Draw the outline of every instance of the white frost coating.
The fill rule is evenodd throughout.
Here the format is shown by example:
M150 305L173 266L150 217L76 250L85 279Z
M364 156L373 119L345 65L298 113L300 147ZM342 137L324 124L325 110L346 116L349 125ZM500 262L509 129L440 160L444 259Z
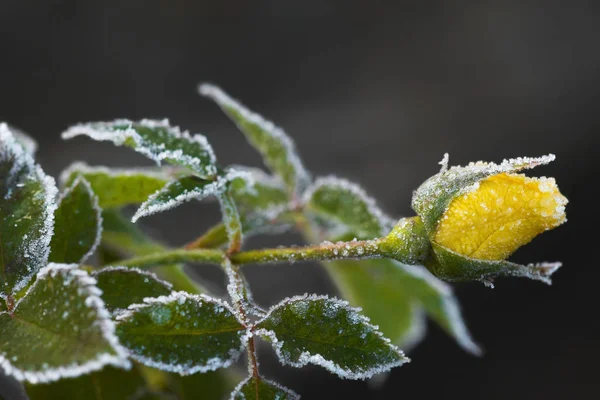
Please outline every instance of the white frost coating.
M227 290L233 305L239 305L247 313L262 318L266 315L266 312L255 305L253 299L249 286L244 282L241 274L235 272L229 259L226 259L223 265L228 279ZM243 321L244 325L250 325L250 318L234 308L232 309L239 321Z
M260 115L251 111L238 101L232 98L217 86L207 83L198 85L198 90L200 94L215 101L221 107L233 108L248 122L256 125L262 130L281 143L285 150L287 155L287 161L292 165L296 175L295 184L295 189L296 193L301 193L310 181L310 175L304 167L299 157L294 143L284 130L270 121L265 119Z
M170 186L178 182L171 182L148 198L148 200L141 205L132 218L133 223L137 222L140 218L145 217L174 208L184 203L194 199L201 200L210 196L216 196L226 190L228 183L237 178L250 179L247 173L230 169L224 175L219 177L214 181L200 188L182 193L168 201L160 202L157 199L166 192L168 192Z
M65 190L60 199L59 204L68 196L70 195L79 184L82 184L92 200L92 207L96 214L97 226L96 237L91 247L85 255L79 260L79 264L84 263L96 250L100 244L102 238L103 226L102 210L99 205L99 198L94 192L89 182L80 175L76 177L71 186Z
M33 157L37 151L38 147L38 143L29 135L23 131L11 125L8 125L9 130L10 130L17 141L24 147L25 151Z
M312 301L325 300L334 305L336 309L342 308L351 313L354 323L363 325L370 332L378 336L390 349L398 354L400 358L398 361L392 362L356 372L342 367L334 362L325 358L319 354L312 354L307 351L302 352L297 360L291 360L282 350L284 345L284 341L279 340L275 332L271 330L261 329L254 330L255 335L262 335L269 338L280 362L284 365L289 365L294 367L301 368L309 364L317 365L322 367L344 379L359 380L369 379L375 375L387 372L410 361L398 347L391 343L390 339L386 338L379 330L378 326L372 325L369 318L361 314L362 309L353 307L346 301L335 298L331 298L327 295L305 294L303 295L286 298L279 303L271 307L264 318L257 322L255 326L259 326L261 322L269 319L272 313L276 310L298 301Z
M445 153L442 159L438 164L441 166L440 171L440 173L445 172L448 170L449 164L449 153Z
M29 171L27 179L35 179L41 182L44 189L44 201L45 207L43 228L40 231L41 237L37 239L23 239L22 251L30 263L28 266L28 273L20 280L15 283L12 289L14 294L26 286L37 271L46 266L50 252L50 244L54 230L54 216L57 206L55 201L58 191L54 178L47 176L39 165L35 164L31 155L18 143L9 129L6 123L0 123L0 160L4 160L7 157L14 157L14 165L11 171L10 179L6 184L7 188L18 184L10 181L16 179L15 174L19 171L24 169ZM5 298L5 295L0 287L0 297ZM11 196L9 192L6 196Z
M152 177L167 181L171 179L168 173L164 173L163 170L158 170L151 168L111 168L104 166L89 166L86 162L77 161L68 166L61 174L59 178L60 185L64 185L73 174L80 173L84 175L89 174L103 174L112 177L124 177L140 175Z
M132 364L127 360L127 350L121 346L115 333L115 325L101 298L102 293L96 286L96 280L84 271L79 269L76 264L59 264L51 263L38 272L36 280L26 293L15 305L14 313L18 315L18 309L21 301L29 295L38 285L43 284L43 279L47 276L53 277L62 273L67 274L69 278L76 280L79 285L78 293L86 295L85 306L95 311L99 315L96 324L100 329L104 338L110 345L116 354L104 353L97 354L95 358L81 364L75 363L61 367L45 368L40 371L23 370L13 366L6 354L0 354L0 367L4 370L5 374L11 376L20 381L26 381L33 384L53 382L65 378L74 378L92 372L100 370L108 364L119 368L130 369Z
M458 302L456 300L453 291L451 287L434 276L423 266L419 265L408 265L392 260L395 266L410 275L425 282L430 287L436 291L442 300L442 306L445 312L444 313L449 323L449 328L458 344L464 349L476 355L482 355L482 350L473 340L463 320Z
M261 382L274 387L283 392L284 392L289 400L300 400L300 395L276 382L266 379L261 376ZM229 400L241 400L246 399L241 391L242 389L254 376L249 376L241 382L235 387L230 396ZM277 397L276 400L280 400Z
M248 173L256 183L259 183L263 185L278 189L285 190L284 184L279 176L274 175L266 173L265 171L259 168L250 167L241 165L231 165L231 168L240 171L244 171Z
M99 270L93 271L92 276L95 277L104 273L116 271L133 272L150 278L165 286L170 290L171 290L173 286L170 282L160 279L156 274L152 272L147 270L143 270L136 267L111 266L110 266L109 267L105 267Z
M135 122L125 119L119 119L114 121L82 124L74 125L62 133L62 139L70 139L80 135L84 135L98 141L109 141L119 146L124 144L128 140L133 140L135 144L134 150L154 160L159 166L164 159L173 159L198 170L204 170L209 175L213 176L217 173L215 165L203 165L202 161L196 157L185 153L180 149L166 149L164 144L160 145L149 143L133 128ZM171 136L187 142L199 144L202 149L208 153L210 164L215 164L216 157L212 148L204 135L196 134L192 135L187 131L181 131L179 127L171 126L168 119L158 120L143 119L136 124L152 129L160 128L166 129ZM112 127L117 125L128 125L127 129L115 131Z
M303 196L302 200L303 204L308 204L316 191L317 191L322 187L335 187L343 191L349 192L364 202L370 215L378 220L381 228L381 234L384 235L388 233L394 226L396 221L385 214L377 205L374 199L367 194L365 190L355 183L345 179L330 175L316 179L306 191Z
M229 358L224 359L219 357L210 358L204 365L189 366L175 363L166 363L155 360L149 357L134 353L133 351L129 350L129 357L147 366L170 372L177 373L183 376L212 371L222 368L226 368L237 361L245 348L245 342L241 339L239 349L231 349L229 352ZM243 325L243 321L240 321L238 315L228 303L217 298L211 297L204 294L192 294L181 291L173 292L169 295L150 298L144 298L144 303L131 305L125 310L116 315L117 322L122 322L127 321L135 316L136 311L146 308L156 304L167 305L174 303L183 304L189 300L196 303L204 304L209 303L228 311ZM251 334L247 328L246 331L240 331L240 339L246 337Z

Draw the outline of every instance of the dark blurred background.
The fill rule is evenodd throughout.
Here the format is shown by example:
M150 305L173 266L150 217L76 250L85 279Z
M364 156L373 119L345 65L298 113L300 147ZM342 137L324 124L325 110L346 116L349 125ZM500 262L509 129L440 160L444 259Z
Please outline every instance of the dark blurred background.
M395 370L381 388L372 391L366 382L343 381L318 368L299 370L280 367L266 345L261 350L264 373L311 399L340 398L420 398L555 399L596 397L599 390L600 335L596 295L600 274L596 259L597 196L600 115L598 94L600 87L600 16L593 2L516 1L442 2L275 0L229 2L189 0L151 1L45 1L1 0L0 5L0 118L30 133L41 143L38 158L47 172L55 176L74 160L117 166L147 164L146 160L133 152L84 139L62 142L59 133L72 123L116 118L169 117L173 123L208 136L222 163L260 165L260 159L216 106L196 94L197 82L215 82L254 109L284 127L295 140L306 164L317 175L333 173L360 182L388 213L397 216L410 214L411 191L440 168L436 163L449 151L451 163L461 164L478 159L500 161L506 157L557 153L557 162L532 173L556 177L563 192L570 200L567 225L541 236L514 256L518 262L561 260L565 265L555 276L553 287L520 279L500 279L494 291L474 282L456 287L469 328L487 352L481 359L468 355L432 324L427 337L411 354L413 363ZM267 306L288 295L310 292L336 293L318 265L251 267L249 274L258 302ZM171 244L182 244L218 220L217 205L196 203L146 219L145 223ZM253 240L251 246L299 243L297 235ZM17 399L15 385L0 377L0 395ZM223 278L213 269L206 274L220 284Z

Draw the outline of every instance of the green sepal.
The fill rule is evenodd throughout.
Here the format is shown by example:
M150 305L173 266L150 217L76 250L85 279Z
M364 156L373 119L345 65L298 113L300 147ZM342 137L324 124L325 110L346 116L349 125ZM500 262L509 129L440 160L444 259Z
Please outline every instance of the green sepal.
M429 237L433 237L438 223L452 200L458 196L474 189L478 182L490 176L503 173L514 173L526 169L546 164L554 160L555 156L551 154L546 156L535 158L524 157L515 159L504 160L501 164L482 162L471 163L466 166L455 166L448 168L448 161L446 156L442 162L442 168L440 172L426 180L413 194L412 207L422 219Z
M304 188L308 185L310 178L297 153L294 142L283 130L261 116L251 111L217 87L209 84L203 84L198 88L201 94L215 101L218 105L237 126L249 142L262 156L265 164L282 179L290 194L298 194L303 192Z
M69 263L79 264L83 263L93 254L100 242L102 233L102 211L98 204L98 199L87 181L81 176L75 179L70 186L64 191L55 214L55 222L54 235L50 243L51 250L49 258L50 262L71 264Z
M158 394L153 393L151 389L148 388L143 376L136 367L128 371L109 367L105 367L103 370L75 378L61 380L54 383L34 385L28 384L26 388L27 394L30 400L116 400L147 399L153 397L144 397L154 395L156 399L161 399Z
M228 367L240 357L242 346L242 339L247 329L240 323L229 306L219 300L203 295L192 295L185 292L174 292L170 295L154 298L146 298L142 304L133 305L126 311L118 315L117 334L123 344L129 351L131 358L145 365L167 371L187 375Z
M133 304L142 303L145 297L154 297L165 296L171 293L173 285L160 279L153 273L134 268L116 267L108 267L93 272L93 276L96 278L98 287L102 292L102 298L108 310L112 312L124 309Z
M5 123L0 123L0 290L0 297L3 298L24 288L35 274L47 264L54 224L55 198L57 189L53 178L46 176L40 166L36 165L32 157L16 139Z
M116 145L129 147L153 160L160 165L163 160L170 164L189 168L200 177L208 179L215 177L217 173L216 158L210 145L203 135L191 135L186 131L182 131L177 127L170 126L168 120L157 121L153 120L143 120L136 122L125 120L116 120L109 122L96 122L72 126L62 134L63 139L69 139L77 136L84 135L98 141L110 141Z
M540 263L523 265L504 260L495 260L475 259L467 257L457 253L432 241L433 252L426 262L426 266L435 276L448 281L470 281L474 280L482 282L489 286L493 286L493 280L497 277L504 276L523 277L542 282L551 285L551 275L563 265L559 262L547 263Z
M268 314L255 325L256 332L272 344L281 363L297 367L302 367L308 364L316 364L343 378L352 379L366 379L376 374L386 372L409 361L402 352L380 333L376 326L370 324L369 319L360 314L360 309L351 308L346 301L329 298L325 296L307 295L286 299L269 310Z
M0 313L0 365L6 374L14 376L18 380L34 383L49 382L64 378L75 377L100 369L107 365L129 368L125 351L119 344L115 334L115 327L100 297L100 292L95 285L96 281L74 265L50 264L38 272L36 281L10 312Z
M181 172L173 169L159 168L115 169L104 167L92 167L80 162L76 162L67 168L61 175L61 182L66 186L70 186L78 176L83 176L90 184L99 199L99 206L103 209L123 207L127 205L143 203L151 195L162 188L173 179L178 177Z
M261 378L263 377L257 378L252 376L247 378L238 385L231 394L230 400L296 400L301 399L299 395L275 382Z

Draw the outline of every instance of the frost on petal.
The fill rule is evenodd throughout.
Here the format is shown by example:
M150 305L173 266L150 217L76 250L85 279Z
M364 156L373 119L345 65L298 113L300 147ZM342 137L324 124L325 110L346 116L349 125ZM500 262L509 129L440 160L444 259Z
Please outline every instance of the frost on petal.
M51 264L39 271L35 282L17 303L12 316L5 312L0 314L0 366L6 374L31 383L44 383L77 376L101 369L107 364L122 368L129 368L125 350L121 347L115 335L115 326L100 297L101 291L95 286L97 281L75 265Z
M171 164L187 167L203 178L213 178L217 173L216 158L212 149L205 136L197 134L192 136L186 131L182 131L177 127L171 126L168 120L143 120L136 122L123 119L109 122L99 122L75 125L71 127L62 134L63 139L70 139L80 135L84 135L98 141L109 141L118 146L127 146L155 161L159 165L164 161Z
M338 376L348 379L365 379L380 373L386 372L409 361L400 350L381 334L377 327L369 323L369 319L360 314L360 309L350 307L346 301L315 295L305 295L286 299L271 308L266 316L256 324L256 333L262 336L272 344L281 363L297 367L302 367L308 364L320 365Z
M395 221L383 213L372 197L368 196L360 186L350 181L332 176L319 178L308 188L303 197L303 203L307 204L308 210L325 218L330 219L342 225L349 231L355 233L357 237L372 238L387 234L393 227Z
M54 235L51 241L50 261L57 263L83 263L93 254L100 242L102 235L102 211L98 204L98 198L85 178L79 176L62 195L55 213L55 224Z
M258 380L255 376L251 376L239 383L231 394L230 400L296 400L300 399L300 396L291 390L275 382L260 377Z
M412 207L423 220L427 230L431 232L453 198L460 194L473 190L479 181L490 176L505 173L512 173L550 163L556 159L553 153L545 156L534 158L524 157L506 160L499 164L478 161L464 166L454 166L447 169L442 168L440 172L427 180L413 193Z
M168 296L162 296L155 298L145 298L143 303L129 306L128 310L118 316L117 333L123 344L129 351L131 358L145 365L167 371L187 375L228 367L238 359L243 348L242 338L246 333L246 329L237 318L229 305L217 299L202 295L194 295L183 292L174 292Z
M39 270L47 264L54 223L55 200L57 189L53 178L46 176L41 168L35 164L33 158L17 141L6 124L0 122L0 246L3 250L0 254L0 298L22 289Z
M182 172L175 169L159 168L136 168L122 169L99 166L93 167L81 162L77 162L70 165L61 175L60 181L63 186L70 186L78 176L82 176L88 181L99 199L99 206L104 209L122 207L127 205L143 203L151 195L179 176Z
M229 170L224 175L220 176L214 180L206 180L193 176L187 176L169 183L162 189L155 193L145 202L140 207L132 219L132 222L136 222L140 218L168 210L194 199L201 200L210 196L216 196L225 191L232 180L247 177L243 171Z
M98 282L98 288L103 292L102 297L109 311L114 312L124 309L133 304L142 303L145 297L156 297L169 295L172 290L172 284L160 279L154 273L136 268L116 267L107 267L92 273Z
M304 167L296 150L294 142L283 130L261 116L251 111L239 102L232 98L219 88L210 84L201 84L198 89L200 94L209 98L216 102L245 135L250 144L260 152L266 165L274 172L281 177L290 192L297 194L301 194L310 181L310 176Z

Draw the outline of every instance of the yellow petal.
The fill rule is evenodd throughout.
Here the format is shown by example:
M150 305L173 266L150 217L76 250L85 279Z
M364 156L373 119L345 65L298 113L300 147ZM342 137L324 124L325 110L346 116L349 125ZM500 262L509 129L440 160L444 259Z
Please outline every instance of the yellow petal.
M566 221L565 208L567 200L559 191L553 178L530 178L520 174L497 174L479 182L478 187L454 199L440 221L433 240L443 246L463 255L477 259L500 260L506 258L523 245L529 242L536 236L545 231L556 227Z

